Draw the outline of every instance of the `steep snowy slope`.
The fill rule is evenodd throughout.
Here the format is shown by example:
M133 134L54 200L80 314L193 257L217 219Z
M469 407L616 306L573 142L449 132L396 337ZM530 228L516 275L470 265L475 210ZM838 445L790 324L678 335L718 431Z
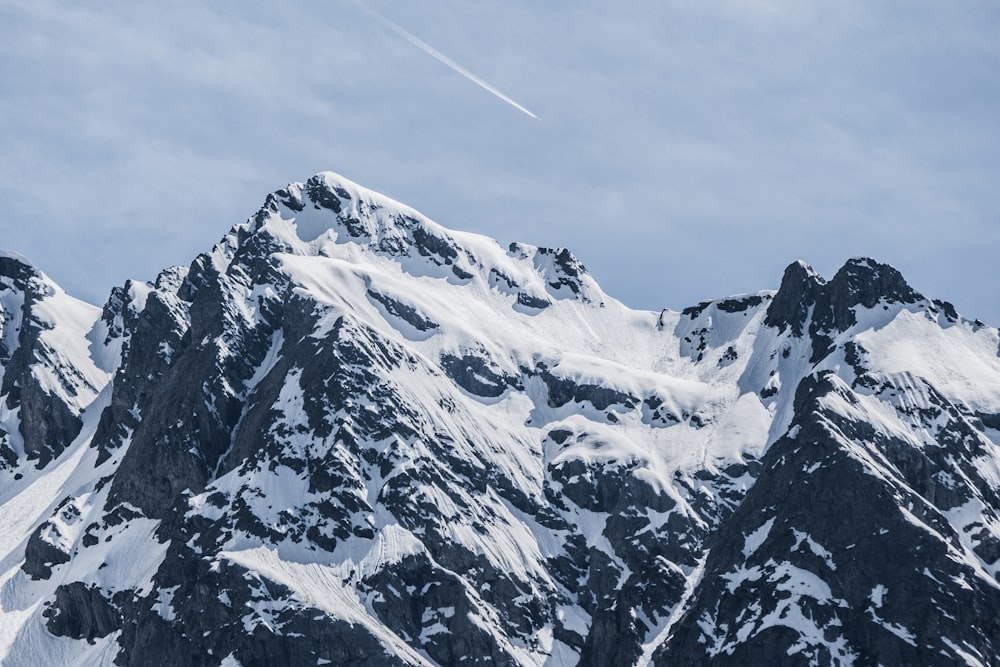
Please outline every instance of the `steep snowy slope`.
M703 303L679 313L634 312L607 296L571 252L496 241L443 228L412 210L329 172L271 194L260 211L185 269L168 269L152 284L129 283L113 292L102 313L67 303L31 310L23 285L3 293L5 377L75 377L77 384L38 381L73 420L74 432L29 448L27 437L8 437L13 471L38 460L31 478L3 481L0 518L13 528L0 556L0 652L5 664L390 664L631 665L715 662L806 664L997 664L1000 602L1000 340L996 329L961 319L949 305L917 295L890 266L852 259L828 283L800 263L788 267L779 290ZM37 339L7 334L37 311L52 325ZM55 350L33 366L17 361L14 348ZM3 426L8 435L25 423L8 397Z

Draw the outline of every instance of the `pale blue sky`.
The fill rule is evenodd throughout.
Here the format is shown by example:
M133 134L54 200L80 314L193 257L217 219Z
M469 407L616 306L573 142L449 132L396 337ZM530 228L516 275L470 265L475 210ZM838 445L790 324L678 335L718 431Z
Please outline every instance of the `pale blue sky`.
M919 292L952 301L965 316L1000 325L1000 303L995 276L1000 243L1000 4L986 1L949 2L854 0L839 2L717 1L509 1L493 2L370 0L374 8L541 117L533 120L430 57L347 0L272 2L223 0L150 4L109 0L86 3L4 0L0 8L0 248L24 253L72 293L98 304L125 278L151 279L162 266L186 263L255 211L268 192L327 168L416 207L445 226L541 245L564 245L574 250L608 292L634 307L679 309L706 298L777 287L784 266L800 257L828 277L848 257L866 254L897 266Z

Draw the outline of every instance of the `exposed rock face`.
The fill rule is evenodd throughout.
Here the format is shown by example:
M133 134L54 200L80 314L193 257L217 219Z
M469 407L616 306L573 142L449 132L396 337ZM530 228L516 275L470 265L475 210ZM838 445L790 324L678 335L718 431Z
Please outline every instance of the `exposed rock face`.
M948 513L970 502L996 508L996 490L975 469L985 443L970 430L959 413L939 433L939 445L923 452L872 427L871 422L846 416L837 403L858 406L860 399L831 372L804 380L797 390L794 429L771 446L763 460L760 476L740 506L709 540L709 553L702 578L672 638L657 651L657 663L696 662L709 657L721 664L744 664L794 648L787 664L871 664L955 663L963 661L963 653L993 657L1000 624L988 611L1000 605L1000 591L994 575L984 579L976 570L989 563L964 546L960 527L948 522ZM962 481L942 472L964 468L971 474ZM950 465L942 467L935 460L943 449L949 450ZM954 447L942 442L963 431ZM943 483L943 493L934 494L931 487Z
M833 350L832 335L845 331L857 323L856 308L872 309L881 303L886 310L892 305L915 304L925 299L911 289L897 270L890 266L865 258L849 260L828 283L802 262L791 263L785 270L780 287L767 311L766 324L783 331L788 327L795 335L802 335L806 326L813 343L812 361L816 362Z
M0 520L11 536L0 536L0 611L13 642L0 648L6 664L230 665L305 664L368 665L925 664L998 664L1000 589L1000 334L916 293L891 266L852 259L828 282L800 262L787 268L779 290L705 302L680 312L632 312L606 295L570 251L509 244L446 230L409 209L327 172L271 194L260 211L184 269L167 269L151 284L130 282L114 290L103 310L50 300L69 298L22 259L0 256L2 386Z
M121 628L121 612L110 603L96 586L86 587L81 581L60 585L55 592L55 599L46 614L48 618L46 626L49 632L56 636L84 639L91 643L97 638L105 637Z
M0 255L0 361L4 370L0 384L0 398L9 417L0 422L0 456L10 469L14 467L19 457L24 456L41 468L64 451L80 432L82 425L79 415L81 405L93 397L95 389L81 371L60 355L62 351L54 349L42 334L56 329L57 323L47 313L52 302L66 299L48 279L24 259L13 255ZM16 446L12 441L12 436L18 441Z

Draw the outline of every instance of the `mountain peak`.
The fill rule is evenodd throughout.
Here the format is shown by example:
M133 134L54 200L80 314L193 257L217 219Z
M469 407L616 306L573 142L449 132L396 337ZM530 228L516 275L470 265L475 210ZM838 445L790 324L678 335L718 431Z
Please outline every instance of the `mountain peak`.
M766 323L782 330L789 328L797 335L801 335L811 306L815 304L825 280L801 259L786 266L779 288L768 309Z
M811 320L809 331L845 330L857 322L855 311L857 307L872 308L880 302L888 304L904 304L915 303L924 298L907 284L900 272L891 266L866 257L858 257L847 260L830 281L826 281L801 259L786 267L779 289L768 310L766 323L781 330L790 328L795 335L802 335L807 322Z
M890 265L881 263L869 258L860 257L850 259L839 269L828 285L833 301L872 308L880 301L884 300L889 303L913 303L923 298L908 285L900 272Z
M235 256L263 258L277 252L344 260L356 266L387 261L397 265L406 275L443 279L458 286L474 282L511 298L514 307L535 314L557 301L567 299L602 305L606 297L580 260L565 248L545 248L517 242L502 248L496 240L479 234L450 230L412 208L362 186L334 172L325 171L271 193L257 213L246 224L236 227L216 249L213 259L206 254L201 263L219 268L228 264Z
M33 277L38 278L42 275L32 262L20 254L12 252L0 252L0 278L8 278L17 281L25 281Z
M303 182L295 182L268 195L264 205L253 219L255 231L266 226L276 215L292 221L295 233L299 240L308 243L316 240L331 230L338 236L343 235L356 238L365 237L371 238L403 221L433 224L417 211L386 196L364 187L333 171L321 171Z

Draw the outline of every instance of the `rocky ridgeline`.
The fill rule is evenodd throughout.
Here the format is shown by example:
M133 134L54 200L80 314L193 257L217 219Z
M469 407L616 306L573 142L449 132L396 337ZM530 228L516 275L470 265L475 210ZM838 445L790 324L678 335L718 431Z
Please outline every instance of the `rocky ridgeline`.
M0 608L11 641L0 649L5 664L233 665L310 664L353 665L1000 664L1000 449L1000 343L997 332L913 291L894 268L866 259L851 260L828 282L800 262L788 266L778 290L702 303L679 313L632 312L605 294L569 250L509 245L444 229L403 206L327 172L271 194L260 211L185 269L167 269L152 283L126 282L100 310L75 303L23 258L0 256L0 499L0 523L11 530L1 545Z

